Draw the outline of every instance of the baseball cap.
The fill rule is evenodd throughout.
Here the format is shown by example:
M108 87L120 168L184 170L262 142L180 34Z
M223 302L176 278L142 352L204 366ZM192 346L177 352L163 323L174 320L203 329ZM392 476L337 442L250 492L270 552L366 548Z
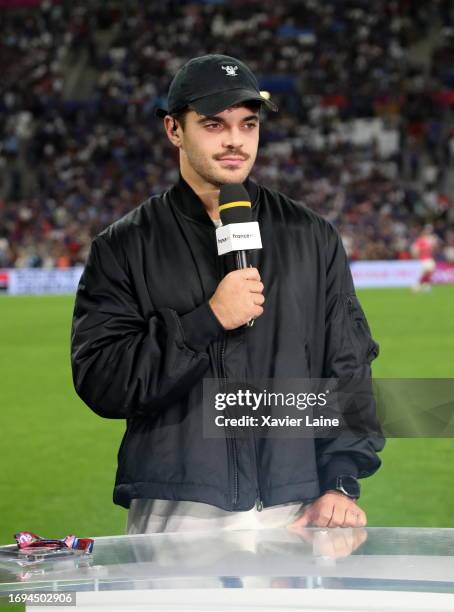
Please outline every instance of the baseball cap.
M189 106L201 115L214 115L238 103L249 101L255 101L263 104L272 111L277 112L278 108L274 103L260 92L258 82L251 70L241 61L230 56L217 54L210 54L191 59L178 70L170 85L168 93L168 110L157 108L155 114L162 118L169 114L178 112Z

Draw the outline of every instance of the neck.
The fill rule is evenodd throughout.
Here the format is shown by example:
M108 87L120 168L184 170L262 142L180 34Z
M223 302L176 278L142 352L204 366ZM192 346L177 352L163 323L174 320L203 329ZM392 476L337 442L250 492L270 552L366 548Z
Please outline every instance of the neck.
M180 171L183 178L200 199L204 206L207 213L211 219L216 220L220 219L219 210L219 199L220 187L206 181L197 174L194 171L191 167L186 164L180 164Z

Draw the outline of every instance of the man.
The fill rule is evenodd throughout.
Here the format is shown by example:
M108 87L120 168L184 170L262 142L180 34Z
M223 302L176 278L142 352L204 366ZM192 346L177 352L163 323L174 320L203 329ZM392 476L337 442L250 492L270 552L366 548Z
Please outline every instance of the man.
M426 224L421 233L414 242L411 247L413 257L419 259L421 263L421 274L419 280L413 287L414 292L426 291L431 291L432 287L432 278L436 265L434 254L438 244L438 239L433 230L433 226L430 224Z
M233 438L213 439L202 436L202 378L259 379L275 378L370 378L370 363L379 353L355 294L342 243L332 226L306 207L248 179L257 155L261 106L276 112L276 106L260 93L257 80L245 64L229 56L209 55L192 59L178 71L169 88L168 110L159 109L168 139L179 151L180 181L168 191L150 199L96 237L77 293L72 332L72 363L75 388L82 399L100 416L127 419L127 427L118 455L114 502L129 509L129 532L287 525L299 526L358 527L366 525L366 513L358 506L359 488L357 478L371 475L381 465L377 453L383 446L382 436L323 439ZM218 199L221 184L242 182L251 198L253 220L259 220L264 250L252 252L252 268L232 271L216 253L215 226L219 224ZM374 405L369 402L363 409L364 417L374 417ZM244 324L255 318L253 328Z

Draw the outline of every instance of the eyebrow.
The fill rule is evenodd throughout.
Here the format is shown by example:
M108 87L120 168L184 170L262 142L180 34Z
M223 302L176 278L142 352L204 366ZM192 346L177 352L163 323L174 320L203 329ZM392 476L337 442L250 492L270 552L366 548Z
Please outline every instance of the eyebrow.
M209 121L219 122L225 124L227 123L224 119L214 115L214 116L210 115L206 115L196 121L199 124ZM257 114L252 114L242 119L242 121L259 120L259 115Z

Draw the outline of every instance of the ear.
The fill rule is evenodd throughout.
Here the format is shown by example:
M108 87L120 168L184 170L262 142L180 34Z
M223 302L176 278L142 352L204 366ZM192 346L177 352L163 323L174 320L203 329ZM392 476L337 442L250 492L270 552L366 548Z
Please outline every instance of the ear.
M163 120L164 124L164 128L168 138L173 145L180 148L182 143L181 140L181 127L177 121L170 115L166 115Z

